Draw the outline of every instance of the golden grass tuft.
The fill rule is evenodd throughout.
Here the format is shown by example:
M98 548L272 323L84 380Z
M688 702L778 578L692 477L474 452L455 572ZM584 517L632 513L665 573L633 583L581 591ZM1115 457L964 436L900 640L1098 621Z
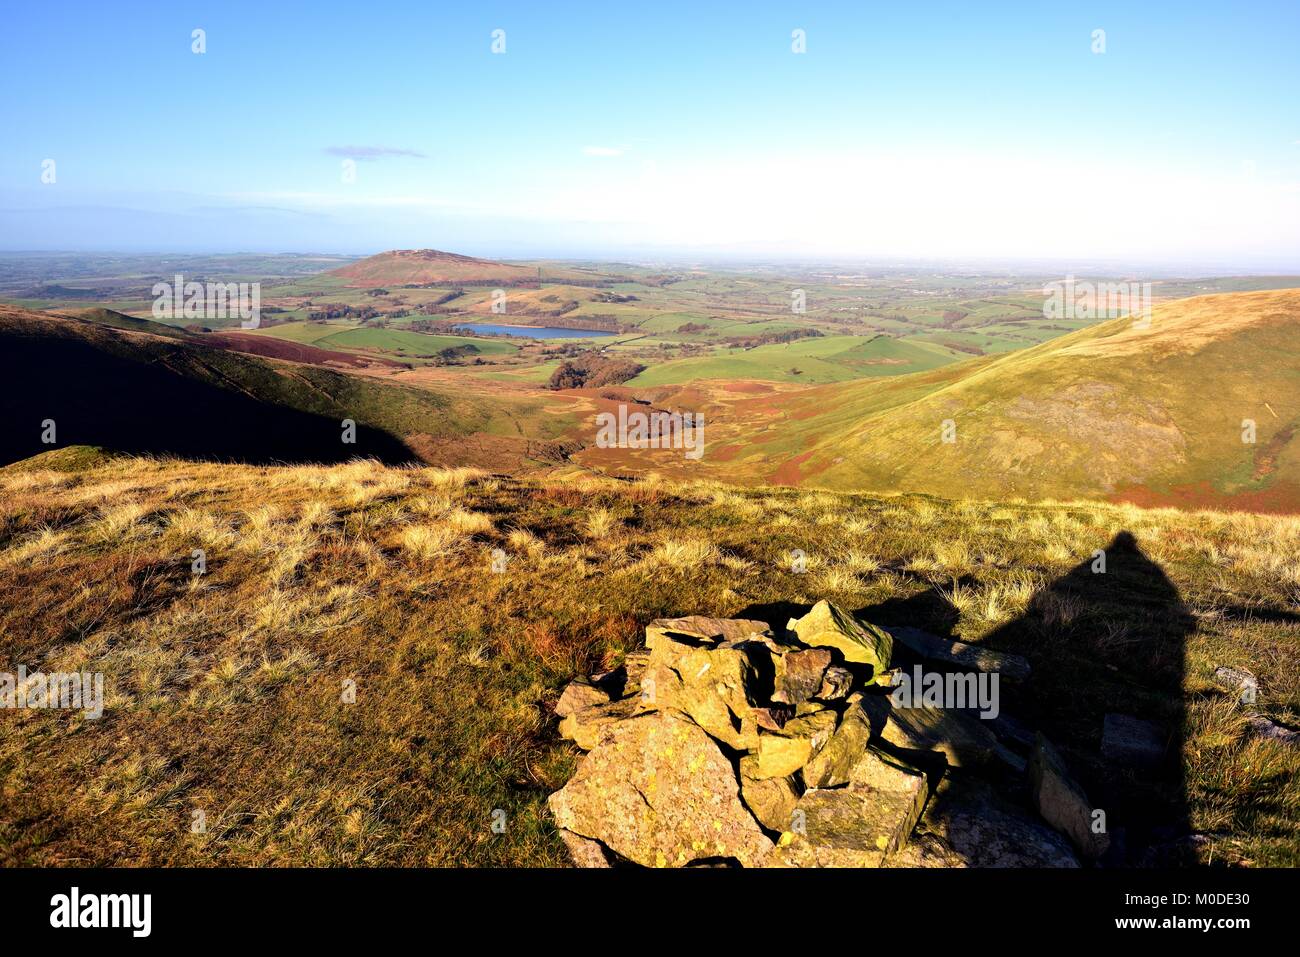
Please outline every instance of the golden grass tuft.
M619 522L613 512L605 508L597 508L588 513L583 524L583 529L587 537L593 539L602 539L608 537L618 526Z
M680 571L701 567L718 561L720 557L719 549L712 542L698 538L677 539L669 538L658 544L650 554L649 559L652 564Z

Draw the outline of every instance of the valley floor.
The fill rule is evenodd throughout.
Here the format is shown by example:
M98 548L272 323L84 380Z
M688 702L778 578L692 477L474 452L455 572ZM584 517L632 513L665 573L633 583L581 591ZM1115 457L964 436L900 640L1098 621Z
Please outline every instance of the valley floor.
M1090 795L1131 794L1141 780L1121 780L1097 758L1102 715L1116 711L1165 722L1181 742L1182 792L1153 797L1178 809L1194 839L1186 844L1203 864L1300 865L1300 757L1294 747L1252 736L1234 697L1214 683L1216 666L1247 669L1259 678L1259 710L1287 724L1300 715L1300 518L1066 502L955 503L922 496L873 496L592 477L576 471L555 478L513 479L471 470L387 467L364 461L330 467L260 467L88 456L65 471L24 463L0 471L0 669L103 672L107 707L98 721L70 711L0 711L0 863L32 865L561 865L568 861L543 802L571 776L578 752L556 735L553 703L571 676L617 665L652 618L695 613L777 621L825 596L880 624L909 624L1029 658L1034 679L1004 692L1003 711L1045 732L1062 748ZM1111 550L1110 578L1085 577L1097 550ZM1141 816L1118 804L1116 823Z

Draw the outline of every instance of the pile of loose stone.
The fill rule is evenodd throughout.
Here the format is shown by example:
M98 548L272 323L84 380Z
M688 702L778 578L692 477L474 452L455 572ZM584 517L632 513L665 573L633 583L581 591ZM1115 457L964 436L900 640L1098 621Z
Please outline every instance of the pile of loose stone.
M884 631L823 600L778 634L764 622L701 617L655 620L646 629L646 651L631 653L618 671L573 681L556 706L561 733L587 752L569 784L549 797L549 806L575 862L583 867L630 863L648 866L948 866L956 863L1023 866L1078 866L1065 834L1086 858L1105 853L1104 839L1090 830L1091 807L1050 745L1013 724L981 721L966 714L929 707L896 707L891 700L895 650L950 666L1027 676L1026 661L907 629ZM1054 831L968 786L942 816L943 839L909 847L907 843L933 789L950 769L994 767L1031 778L1036 808ZM1026 739L1029 761L1007 747L999 735Z

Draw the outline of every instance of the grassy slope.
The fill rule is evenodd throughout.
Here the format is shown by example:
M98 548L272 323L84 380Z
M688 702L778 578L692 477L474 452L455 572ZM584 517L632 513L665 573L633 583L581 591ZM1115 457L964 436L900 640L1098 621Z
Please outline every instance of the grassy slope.
M1061 745L1092 795L1111 784L1095 758L1100 714L1113 709L1168 720L1183 713L1180 699L1154 690L1145 652L1171 667L1160 636L1168 615L1135 617L1122 580L1097 602L1085 603L1045 588L1126 529L1179 590L1199 628L1186 639L1186 776L1191 825L1209 837L1198 853L1219 863L1300 864L1300 759L1294 750L1248 737L1241 716L1210 682L1216 664L1251 668L1261 678L1261 706L1284 720L1300 714L1299 520L1245 515L1185 514L1107 505L949 504L915 496L891 498L582 478L521 482L465 471L384 468L365 462L333 467L257 468L127 459L76 472L0 470L0 665L104 672L109 709L98 723L67 712L7 712L0 742L0 862L7 864L556 864L565 857L544 813L544 798L573 772L575 752L556 736L550 708L571 674L617 663L651 617L692 613L735 615L751 605L831 597L878 620L910 621L1030 656L1036 679L1004 694L1003 709L1045 730ZM786 556L797 546L810 556L807 574L792 574ZM504 575L489 571L492 547L511 556ZM207 551L208 575L190 574L194 548ZM496 807L509 815L505 835L490 831ZM195 809L206 814L207 834L189 832ZM356 681L356 704L340 700L344 680Z
M1133 485L1163 489L1203 483L1222 494L1253 493L1280 483L1300 483L1300 461L1286 431L1300 423L1300 368L1294 361L1294 332L1300 313L1300 294L1290 291L1209 296L1158 306L1149 330L1136 330L1129 319L1113 320L1007 356L982 358L891 383L851 383L813 391L788 403L789 414L762 455L774 468L794 454L807 454L800 473L818 484L839 488L909 488L953 496L994 497L1003 493L1036 497L1112 494ZM1243 444L1241 424L1247 418L1256 420L1258 433L1255 445ZM941 423L950 418L957 424L957 442L941 443Z
M178 339L191 339L191 335L180 328L162 323L130 316L107 308L96 307L82 310L67 310L67 314L106 326Z
M265 326L255 331L255 334L271 336L305 344L316 344L319 340L349 329L358 328L357 324L335 320L328 323L300 322L283 323Z

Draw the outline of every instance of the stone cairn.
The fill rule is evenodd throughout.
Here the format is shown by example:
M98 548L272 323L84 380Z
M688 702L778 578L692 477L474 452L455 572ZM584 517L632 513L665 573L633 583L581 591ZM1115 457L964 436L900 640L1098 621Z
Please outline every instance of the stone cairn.
M1050 744L1013 723L1002 722L1031 752L1028 760L1005 746L986 721L942 708L896 707L891 700L895 648L950 668L974 669L1024 677L1030 668L1025 660L908 629L883 630L823 600L777 635L765 622L696 616L653 621L646 629L646 650L631 653L617 672L574 680L557 702L561 734L586 752L572 780L549 797L549 807L576 864L594 868L628 863L647 866L847 867L980 865L1079 866L1066 836L1081 856L1094 859L1105 852L1105 836L1094 833L1091 807ZM960 799L944 815L941 848L907 846L932 790L949 770L991 766L1028 778L1035 809L1055 830L987 797Z

